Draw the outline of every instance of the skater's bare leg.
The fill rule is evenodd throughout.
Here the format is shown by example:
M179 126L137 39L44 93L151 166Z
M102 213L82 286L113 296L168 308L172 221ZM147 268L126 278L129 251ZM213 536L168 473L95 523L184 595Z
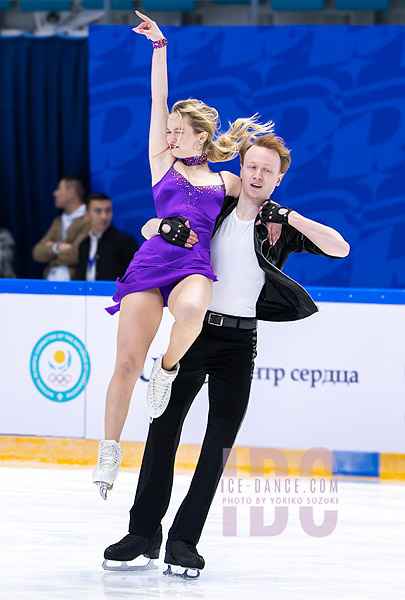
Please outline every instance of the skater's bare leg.
M149 347L156 334L162 318L163 304L162 295L158 289L129 294L124 297L121 303L117 342L117 357L114 372L107 391L105 418L105 439L119 441L127 415L133 390L136 382L142 372Z
M202 328L203 320L207 309L212 298L212 281L204 276L196 274L187 277L177 284L169 296L168 301L168 308L176 320L172 328L169 346L163 358L162 367L167 370L171 370L184 355L198 336Z

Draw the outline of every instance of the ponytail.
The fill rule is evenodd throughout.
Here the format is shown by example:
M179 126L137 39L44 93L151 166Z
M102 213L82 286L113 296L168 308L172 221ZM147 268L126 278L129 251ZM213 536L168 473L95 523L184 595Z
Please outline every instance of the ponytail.
M234 123L230 123L230 127L225 133L221 134L215 139L208 141L204 150L207 154L209 162L222 162L230 160L236 157L245 147L250 145L257 136L273 132L274 128L274 123L270 121L263 124L258 121L258 113L249 118L242 118L236 119Z
M229 129L224 133L219 135L214 139L219 123L218 111L198 99L191 99L177 101L173 106L171 113L180 117L181 120L185 114L189 118L192 128L196 133L207 132L209 136L203 147L203 152L206 153L210 162L221 162L230 160L238 156L239 152L248 147L258 135L272 133L274 128L274 123L271 121L261 124L258 120L259 115L257 113L249 118L239 118L234 123L230 123Z

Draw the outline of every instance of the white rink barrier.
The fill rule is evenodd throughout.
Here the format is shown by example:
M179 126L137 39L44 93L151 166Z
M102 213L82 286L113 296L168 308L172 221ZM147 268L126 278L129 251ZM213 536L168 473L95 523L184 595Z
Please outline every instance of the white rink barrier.
M258 348L249 409L237 440L238 446L287 448L294 449L322 447L340 451L405 454L404 374L405 358L405 290L366 290L310 288L310 293L321 309L318 314L298 322L278 323L260 322L258 332ZM1 343L0 348L1 409L0 414L0 434L67 437L98 439L103 437L105 393L114 367L118 315L111 317L103 308L111 304L115 283L99 282L93 283L77 282L61 283L25 280L0 280ZM146 439L148 423L145 401L147 382L154 359L166 349L172 320L166 308L162 324L149 352L142 377L136 385L122 439L141 442ZM185 424L181 442L185 444L201 444L207 419L206 384L193 405Z

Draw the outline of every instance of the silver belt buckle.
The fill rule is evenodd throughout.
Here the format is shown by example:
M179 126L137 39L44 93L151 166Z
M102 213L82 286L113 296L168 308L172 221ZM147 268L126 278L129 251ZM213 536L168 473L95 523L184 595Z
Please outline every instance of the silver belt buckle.
M212 311L209 315L208 320L208 324L211 324L215 326L223 326L224 316L218 313L212 313ZM210 318L214 316L220 318L220 322L218 323L212 322Z

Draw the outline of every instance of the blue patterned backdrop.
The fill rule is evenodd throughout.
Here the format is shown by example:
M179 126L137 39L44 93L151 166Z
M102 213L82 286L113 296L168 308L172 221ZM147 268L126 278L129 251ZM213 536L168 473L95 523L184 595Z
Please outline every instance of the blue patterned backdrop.
M401 27L292 26L276 27L164 27L163 31L169 40L168 48L170 105L179 98L197 97L219 109L224 130L229 120L259 112L265 120L275 120L277 134L282 136L292 150L292 165L273 199L317 220L337 228L352 245L350 257L342 261L308 256L292 256L284 269L304 285L367 287L405 287L404 199L405 155L405 29ZM147 154L150 101L150 83L151 43L124 26L92 26L89 40L90 132L92 190L108 193L114 200L116 225L140 238L140 226L154 214ZM238 172L238 160L226 163L225 168ZM225 165L213 165L217 171Z

